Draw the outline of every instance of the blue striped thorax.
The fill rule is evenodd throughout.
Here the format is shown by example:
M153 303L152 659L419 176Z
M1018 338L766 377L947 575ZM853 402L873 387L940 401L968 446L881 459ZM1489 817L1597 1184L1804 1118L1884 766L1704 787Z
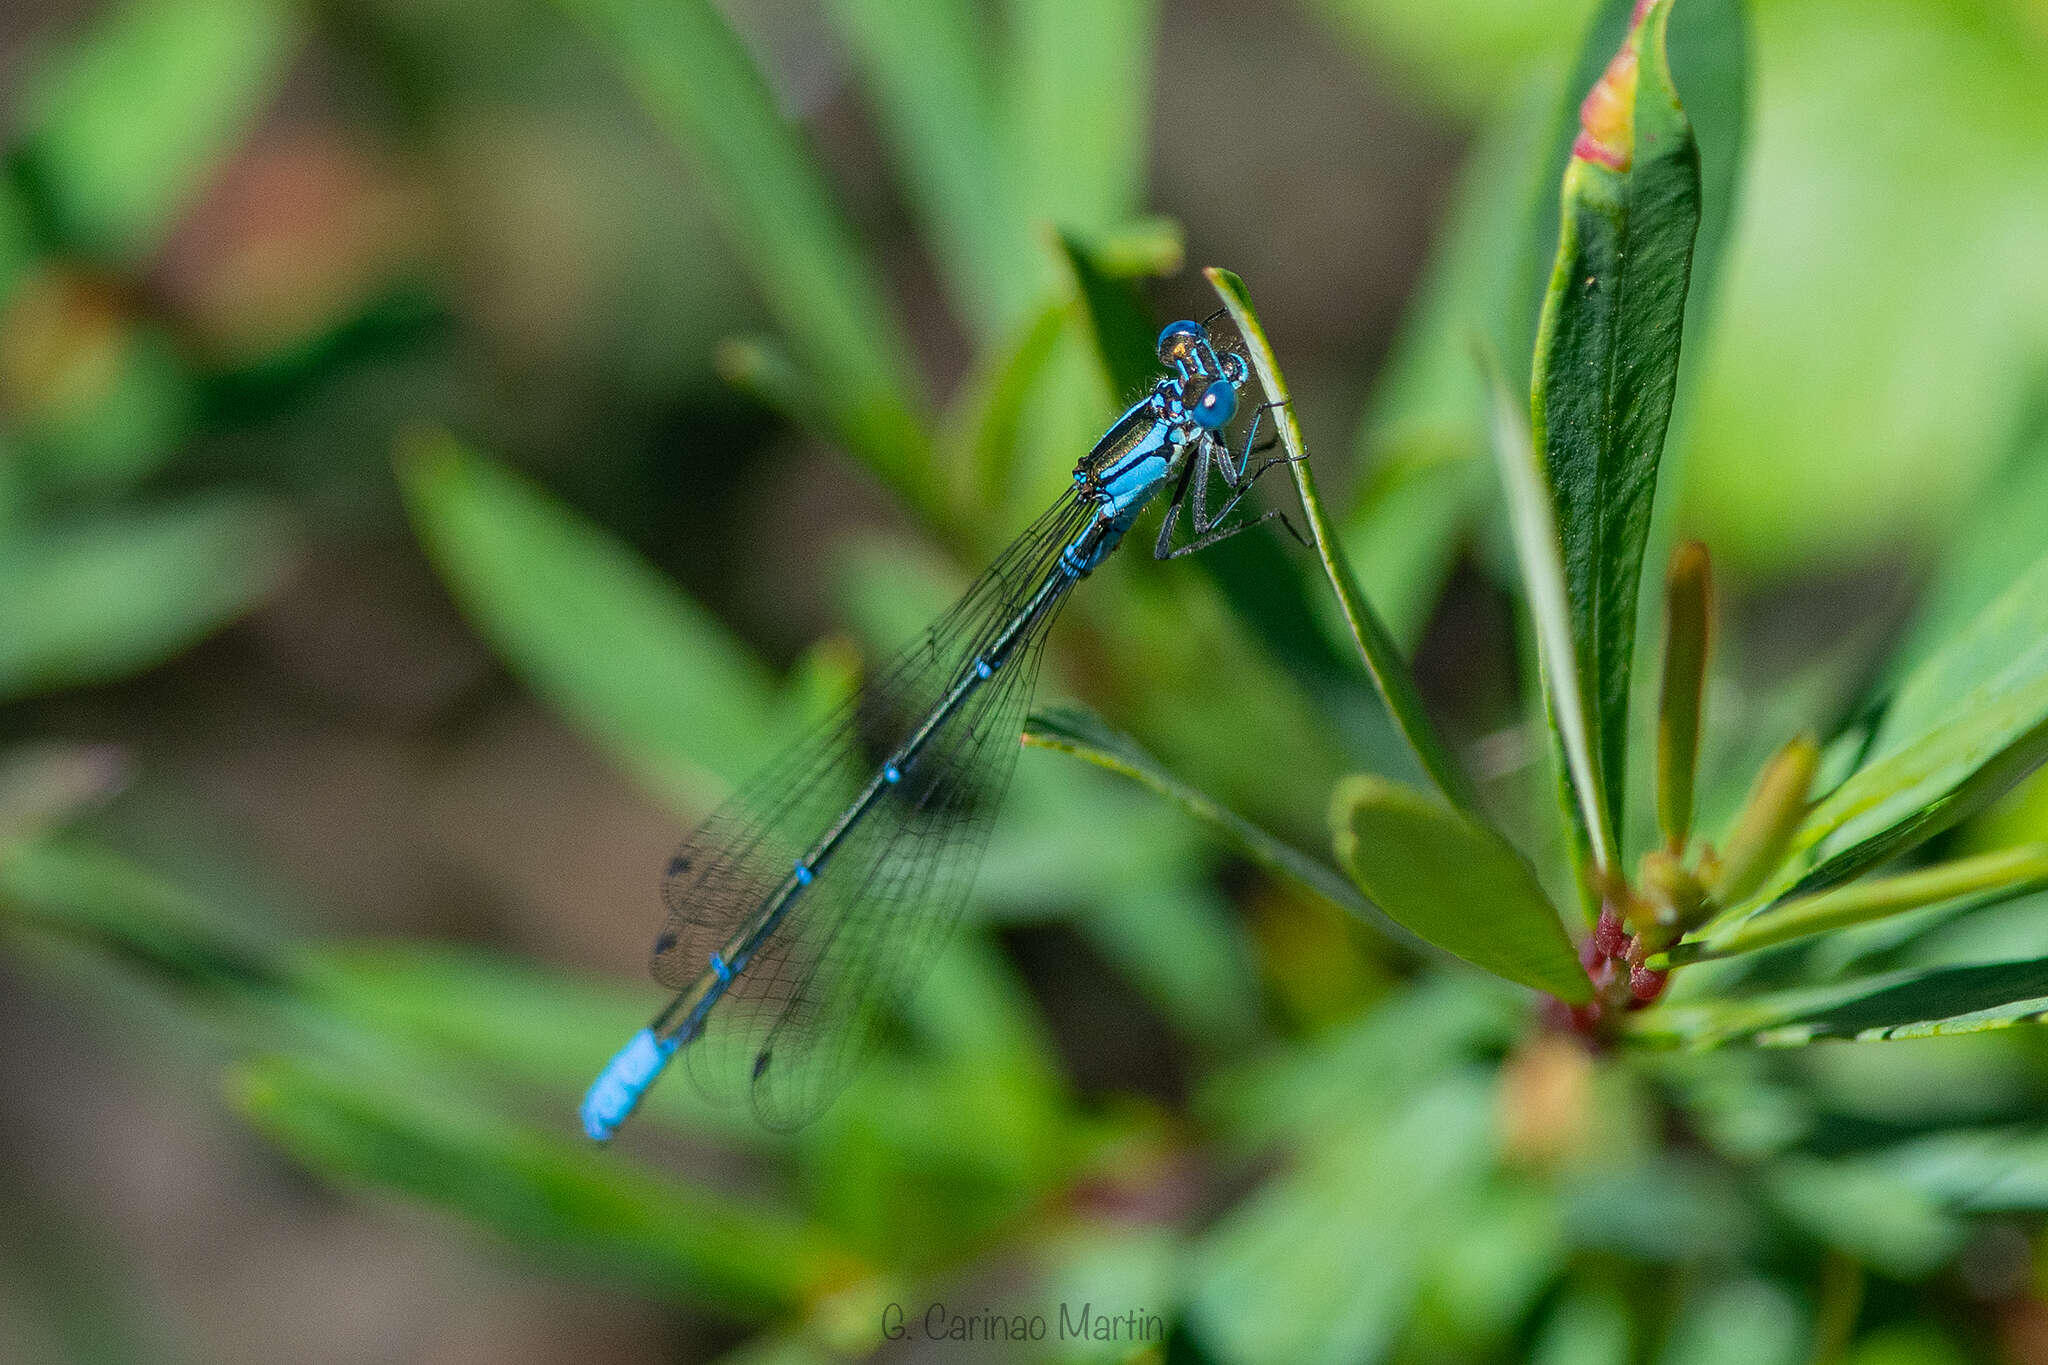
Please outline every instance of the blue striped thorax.
M1107 513L1125 526L1167 484L1177 477L1193 445L1229 423L1237 410L1237 395L1249 372L1241 356L1216 351L1203 324L1183 321L1171 324L1160 333L1157 353L1167 372L1146 395L1126 410L1075 468L1075 481L1096 498Z

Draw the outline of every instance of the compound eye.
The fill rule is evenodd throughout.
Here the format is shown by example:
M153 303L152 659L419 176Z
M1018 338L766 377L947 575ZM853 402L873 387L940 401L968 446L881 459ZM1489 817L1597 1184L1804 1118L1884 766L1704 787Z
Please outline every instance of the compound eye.
M1204 329L1195 321L1183 320L1169 324L1160 332L1157 342L1157 351L1161 363L1169 366L1192 355L1196 347L1205 335Z
M1194 406L1192 414L1197 424L1209 431L1216 431L1227 425L1234 416L1237 409L1237 396L1234 387L1226 380L1216 380L1208 385Z

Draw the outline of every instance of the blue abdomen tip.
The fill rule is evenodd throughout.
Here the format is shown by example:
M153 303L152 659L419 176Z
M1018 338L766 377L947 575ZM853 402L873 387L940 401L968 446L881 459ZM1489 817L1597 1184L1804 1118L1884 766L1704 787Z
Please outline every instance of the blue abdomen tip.
M609 1141L637 1106L643 1094L663 1070L678 1044L660 1039L649 1029L643 1029L613 1058L587 1092L579 1112L587 1135L597 1142Z

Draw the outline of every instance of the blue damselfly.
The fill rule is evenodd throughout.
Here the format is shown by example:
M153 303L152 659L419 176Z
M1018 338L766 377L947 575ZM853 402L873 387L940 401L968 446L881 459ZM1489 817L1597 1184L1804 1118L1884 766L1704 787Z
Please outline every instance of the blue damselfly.
M1070 590L1119 545L1140 514L1166 489L1172 494L1153 553L1175 559L1281 515L1226 521L1260 475L1285 457L1252 466L1263 404L1237 452L1224 439L1251 371L1243 354L1217 343L1203 323L1179 321L1161 331L1157 349L1165 374L1111 426L1075 469L1069 489L995 560L947 613L818 728L706 820L671 858L663 892L669 915L654 948L652 975L678 994L606 1067L581 1106L585 1130L598 1141L609 1139L679 1050L701 1088L714 1097L746 1095L763 1124L794 1128L828 1105L866 1050L881 1019L918 984L966 902L994 813L1011 773L1044 638ZM1211 477L1223 485L1222 506L1211 508ZM1184 512L1189 538L1173 541Z

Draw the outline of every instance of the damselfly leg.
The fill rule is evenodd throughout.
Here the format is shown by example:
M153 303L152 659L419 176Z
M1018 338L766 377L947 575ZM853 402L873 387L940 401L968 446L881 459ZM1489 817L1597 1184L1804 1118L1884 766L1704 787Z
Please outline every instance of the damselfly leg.
M1228 445L1212 437L1201 443L1191 456L1168 506L1154 548L1155 558L1163 561L1184 557L1276 520L1298 544L1310 545L1280 508L1231 526L1222 524L1245 498L1259 478L1275 467L1294 462L1297 456L1279 456L1252 466L1260 423L1268 411L1283 406L1286 400L1274 400L1256 408L1240 454L1233 458ZM1231 494L1223 506L1209 511L1209 477L1212 469ZM1185 544L1175 545L1172 540L1184 509L1192 538Z

